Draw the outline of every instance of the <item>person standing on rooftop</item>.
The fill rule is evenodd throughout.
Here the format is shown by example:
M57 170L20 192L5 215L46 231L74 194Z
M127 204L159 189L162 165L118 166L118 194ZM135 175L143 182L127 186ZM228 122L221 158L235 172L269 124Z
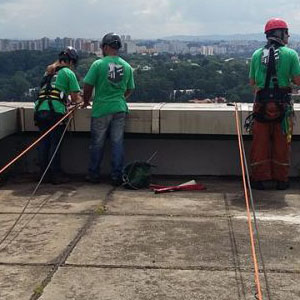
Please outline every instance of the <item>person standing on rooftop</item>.
M130 65L119 56L119 50L122 46L121 40L120 36L114 33L107 33L102 40L101 47L103 54L103 59L96 60L91 66L87 74L84 79L84 107L89 106L94 87L95 89L95 94L92 107L91 130L90 156L87 180L94 183L100 182L100 168L103 157L106 138L109 134L111 142L111 158L112 162L111 167L111 174L112 184L115 186L122 184L124 153L123 140L126 114L128 113L128 107L126 101L131 94L135 87L133 71Z
M277 18L272 18L265 25L265 32L267 40L266 46L255 51L252 57L250 68L250 83L255 89L253 136L250 158L252 173L252 188L261 190L265 189L265 185L266 181L275 180L277 190L286 190L289 186L288 176L290 161L290 148L293 124L293 117L294 113L291 98L291 82L300 85L300 69L299 60L297 52L287 47L289 36L288 25L284 20Z
M79 103L83 101L80 95L80 87L75 74L72 69L74 69L78 61L79 56L76 49L72 47L68 47L59 53L58 60L52 64L48 66L41 83L39 94L35 104L34 120L42 135L62 118L66 114L68 98L70 96L72 103ZM39 155L40 173L42 174L45 170L55 152L62 134L66 126L63 122L49 133L41 142L39 148ZM54 184L65 183L70 179L62 172L60 158L60 152L59 148L50 166L48 174L46 176L45 181L50 181Z

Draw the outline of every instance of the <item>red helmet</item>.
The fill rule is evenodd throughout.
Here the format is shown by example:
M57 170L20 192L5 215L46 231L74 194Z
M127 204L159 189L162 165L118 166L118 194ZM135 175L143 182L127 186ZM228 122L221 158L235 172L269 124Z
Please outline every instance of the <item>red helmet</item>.
M272 18L266 23L265 28L265 33L266 33L271 30L278 29L288 29L288 25L287 22L282 19L278 18Z

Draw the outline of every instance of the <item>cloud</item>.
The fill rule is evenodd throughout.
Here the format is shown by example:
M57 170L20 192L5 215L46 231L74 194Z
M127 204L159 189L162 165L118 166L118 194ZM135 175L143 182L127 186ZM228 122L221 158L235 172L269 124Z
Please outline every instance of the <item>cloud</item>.
M43 19L47 13L47 8L43 0L16 0L12 1L1 1L0 6L0 18L2 25L0 31L0 37L19 37L26 36L30 35L30 33L35 31L34 26L42 26Z
M46 8L45 4L43 0L23 0L19 1L16 0L12 1L2 1L0 5L0 18L6 22L13 22L18 23L19 19L23 20L24 21L29 18L38 18L43 16L46 12Z
M128 1L120 0L112 0L108 2L103 0L53 0L49 1L41 0L0 0L0 38L11 38L15 37L24 38L39 38L43 36L55 37L61 36L92 38L100 38L107 32L113 31L122 34L129 34L137 38L156 38L169 35L186 34L196 35L211 34L251 33L262 31L265 23L270 17L277 16L285 18L290 24L292 32L300 33L300 0L263 0L226 0L189 0L185 1L179 0L132 0Z

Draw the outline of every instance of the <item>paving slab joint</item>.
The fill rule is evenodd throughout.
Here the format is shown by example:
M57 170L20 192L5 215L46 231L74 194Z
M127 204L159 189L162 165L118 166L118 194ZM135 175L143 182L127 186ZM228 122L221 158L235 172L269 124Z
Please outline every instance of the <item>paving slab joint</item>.
M65 263L75 247L91 226L96 218L99 217L96 210L95 209L90 215L87 220L74 238L67 246L55 261L53 268L50 271L46 277L43 281L38 287L39 288L35 289L30 299L31 300L35 300L39 299L42 295L43 292L46 287L51 281L55 273L58 271L59 267L63 267ZM103 202L103 203L107 203L107 202L111 196L111 195L115 189L116 188L113 188L108 191Z
M107 210L108 211L104 214L107 216L113 216L132 217L136 216L155 217L161 217L180 218L205 218L209 219L213 217L213 218L217 218L227 220L230 216L232 219L235 215L217 214L208 215L206 214L177 214L157 213L139 213L121 212L123 213L117 212L110 212Z

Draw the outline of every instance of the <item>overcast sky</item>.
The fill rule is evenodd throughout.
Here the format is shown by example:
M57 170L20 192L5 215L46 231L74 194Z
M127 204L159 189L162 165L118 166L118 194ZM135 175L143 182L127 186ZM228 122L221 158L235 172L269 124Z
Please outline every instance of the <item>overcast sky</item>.
M122 34L129 34L134 38L156 38L173 35L198 35L244 33L256 33L261 32L267 19L274 16L284 18L290 23L290 32L300 34L300 0L181 0L68 0L0 0L0 38L17 38L24 39L39 38L46 36L53 38L57 36L66 37L100 38L105 33L112 31Z

